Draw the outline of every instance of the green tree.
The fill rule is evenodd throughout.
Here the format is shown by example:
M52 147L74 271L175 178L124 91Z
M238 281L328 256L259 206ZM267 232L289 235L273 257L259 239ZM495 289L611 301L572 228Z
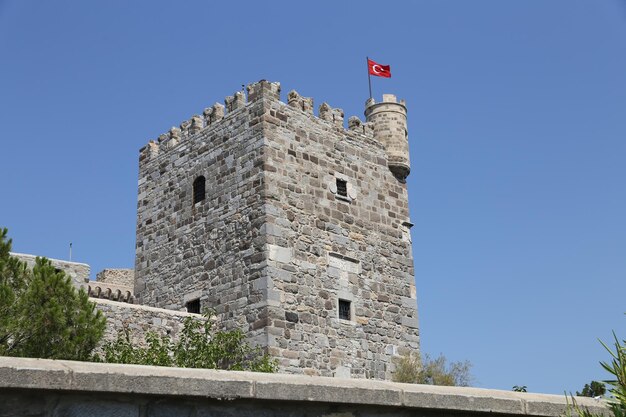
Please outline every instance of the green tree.
M512 388L512 391L517 392L527 392L527 386L525 385L520 386L516 385L515 384Z
M8 230L0 228L0 355L75 360L89 360L92 356L92 351L101 339L105 328L105 318L95 307L84 290L77 291L69 278L61 271L56 270L47 259L38 257L34 267L31 271L25 263L10 255L12 240L7 238Z
M413 354L407 354L396 360L396 369L392 379L396 382L451 386L470 386L473 379L470 371L472 366L469 361L457 362L452 362L448 363L444 355L440 355L433 360L427 353L422 360L419 355Z
M583 388L582 392L576 392L576 396L596 397L603 396L606 392L606 386L602 382L594 381L589 384L585 384Z
M228 331L220 331L213 328L212 314L206 311L204 320L198 320L188 317L184 320L183 328L177 341L172 340L169 335L160 336L152 332L148 333L144 345L134 344L131 340L130 330L126 329L118 333L117 339L104 345L104 356L102 360L106 362L194 368L235 370L246 370L258 372L275 372L278 364L258 347L253 347L245 340L245 336L240 330Z

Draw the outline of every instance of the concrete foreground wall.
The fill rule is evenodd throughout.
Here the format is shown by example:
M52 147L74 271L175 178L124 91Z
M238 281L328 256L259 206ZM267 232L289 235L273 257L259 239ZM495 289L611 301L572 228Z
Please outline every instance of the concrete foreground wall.
M448 417L451 413L459 416L476 417L496 414L510 416L561 416L566 408L565 398L560 396L480 389L403 384L382 381L362 380L224 371L103 364L35 359L0 357L0 416L126 416L130 417L201 416L223 417L238 416L310 416L344 417L405 416ZM602 402L587 398L578 398L579 404L597 412L608 414Z

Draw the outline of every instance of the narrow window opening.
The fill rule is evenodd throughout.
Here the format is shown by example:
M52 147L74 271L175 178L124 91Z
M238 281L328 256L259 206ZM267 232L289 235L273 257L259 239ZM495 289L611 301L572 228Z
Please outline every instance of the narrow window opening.
M348 197L347 188L347 181L337 178L336 181L337 195L343 197L347 198Z
M194 204L205 199L205 177L203 176L199 176L194 180L193 185L193 204Z
M200 301L199 299L195 299L188 302L187 303L187 312L191 313L200 314L201 312L200 305Z
M345 320L350 320L351 318L350 309L350 305L351 305L350 301L339 299L339 305L338 303L339 313L339 318Z

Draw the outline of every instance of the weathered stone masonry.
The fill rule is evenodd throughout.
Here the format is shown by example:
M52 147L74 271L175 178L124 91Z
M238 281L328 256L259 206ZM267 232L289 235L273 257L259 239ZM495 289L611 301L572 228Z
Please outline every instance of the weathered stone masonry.
M62 270L71 280L75 287L79 288L86 283L89 282L89 278L91 269L88 264L48 258L52 266L57 269ZM37 256L28 254L16 253L12 252L11 256L15 257L26 263L29 268L33 268L35 265Z
M140 305L124 303L105 299L94 299L91 300L96 303L96 308L102 312L107 318L107 325L104 336L104 341L111 341L116 339L119 331L123 329L128 329L131 340L137 344L144 344L148 333L150 332L158 334L160 336L169 335L176 340L183 327L184 322L187 317L191 317L195 320L203 320L199 315L180 311L174 311Z
M248 86L248 101L241 92L225 99L226 108L218 103L141 149L140 160L135 277L135 295L142 304L176 310L184 309L189 301L199 300L202 307L214 308L226 328L241 328L279 360L282 372L389 379L394 368L390 358L404 351L418 349L417 314L412 262L407 188L404 179L410 173L405 104L386 94L382 103L367 102L365 123L351 117L345 130L343 110L321 104L317 118L313 113L313 100L290 92L287 105L280 101L280 84L263 81ZM200 177L206 178L205 198L194 203L193 183Z

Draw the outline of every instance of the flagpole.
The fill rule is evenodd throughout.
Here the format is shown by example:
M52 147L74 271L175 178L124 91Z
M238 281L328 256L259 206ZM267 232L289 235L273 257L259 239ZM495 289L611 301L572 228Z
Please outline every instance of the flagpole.
M369 57L366 56L367 68L368 75L369 93L369 98L372 99L372 94L371 81L371 77L369 69Z

